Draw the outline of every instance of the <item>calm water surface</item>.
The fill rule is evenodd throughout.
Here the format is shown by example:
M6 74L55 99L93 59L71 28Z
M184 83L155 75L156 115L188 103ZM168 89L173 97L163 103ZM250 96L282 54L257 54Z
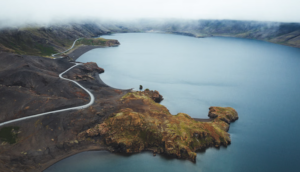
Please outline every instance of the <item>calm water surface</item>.
M259 41L234 38L206 38L202 39L177 35L146 33L130 33L126 34L117 34L103 38L118 39L122 45L118 47L95 49L84 54L77 60L83 62L96 62L101 67L105 69L105 73L99 76L109 85L116 88L133 88L138 89L139 85L154 90L158 90L164 97L162 104L166 106L172 114L183 112L193 117L206 118L209 106L229 106L234 108L238 111L240 119L231 125L229 132L231 134L232 144L226 148L217 149L213 148L207 149L206 152L197 153L197 160L195 164L188 161L173 159L168 159L161 156L153 157L151 153L144 153L127 156L112 154L104 151L84 152L63 160L48 168L45 172L78 172L111 171L129 171L138 172L142 171L189 172L199 171L204 172L255 172L281 171L298 172L300 168L299 148L300 116L300 49L293 48Z

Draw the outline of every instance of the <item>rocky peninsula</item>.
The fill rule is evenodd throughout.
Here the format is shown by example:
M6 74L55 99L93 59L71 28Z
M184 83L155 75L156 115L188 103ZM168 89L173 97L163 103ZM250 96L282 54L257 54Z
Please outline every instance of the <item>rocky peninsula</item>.
M128 93L121 98L121 109L111 115L101 123L78 134L78 141L91 140L96 137L100 137L99 144L107 146L111 152L136 153L146 150L152 150L154 155L158 153L170 155L179 158L188 159L194 162L196 161L196 155L195 151L207 148L208 147L217 147L230 145L231 141L228 132L230 122L232 122L238 119L238 114L233 108L227 107L210 107L209 117L213 119L211 122L204 122L196 121L188 115L183 113L179 113L176 115L171 115L167 108L154 101L156 95L160 94L156 91L144 91L138 92Z

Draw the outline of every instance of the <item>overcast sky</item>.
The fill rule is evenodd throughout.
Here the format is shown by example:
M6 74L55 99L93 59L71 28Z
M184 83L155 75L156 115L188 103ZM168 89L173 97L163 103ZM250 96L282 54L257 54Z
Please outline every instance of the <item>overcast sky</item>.
M122 20L148 18L163 19L167 18L180 19L226 19L249 20L271 21L300 22L300 0L1 0L0 4L1 8L0 13L0 26L18 23L47 22L55 20L56 21L62 21L71 19L78 20L76 19L97 18L108 20Z

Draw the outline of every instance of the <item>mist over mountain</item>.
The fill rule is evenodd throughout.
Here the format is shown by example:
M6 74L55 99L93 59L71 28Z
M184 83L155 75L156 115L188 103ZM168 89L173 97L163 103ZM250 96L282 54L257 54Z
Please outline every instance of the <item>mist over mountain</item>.
M98 1L94 0L76 1L67 0L61 1L55 0L49 1L27 0L29 1L16 0L6 1L1 3L0 20L0 51L12 52L22 54L42 55L46 56L56 52L61 51L69 46L76 38L83 37L90 37L113 33L126 32L139 32L160 31L168 33L179 34L196 37L225 36L246 38L262 40L296 47L300 47L300 28L298 23L300 22L300 12L297 7L300 5L300 2L295 0L284 0L273 1L269 0L261 1L254 0L250 1L247 0L243 1L233 0L223 1L219 0L203 1L190 0L186 1L179 0L147 1L140 1L134 0L122 1L118 0L110 1Z
M39 24L25 25L21 27L3 28L0 31L0 51L43 56L50 56L50 55L64 50L71 46L75 39L83 37L88 38L115 33L138 32L160 32L185 35L201 38L215 36L236 37L261 40L295 47L300 47L300 23L294 23L271 22L249 21L225 20L187 20L183 19L161 20L155 20L146 19L142 20L119 22L92 21L49 24L45 25Z
M140 19L176 19L197 20L201 19L214 20L237 20L260 21L287 22L300 22L300 12L298 8L300 5L300 1L296 0L266 0L262 1L256 0L229 0L225 1L221 0L212 0L208 1L202 0L155 0L149 1L127 0L128 1L114 0L110 1L96 0L75 1L69 0L54 0L50 1L28 0L26 1L20 0L1 1L0 22L0 28L7 27L18 27L29 24L34 25L38 24L49 25L82 21L92 21L111 22L115 21L120 22L128 22Z

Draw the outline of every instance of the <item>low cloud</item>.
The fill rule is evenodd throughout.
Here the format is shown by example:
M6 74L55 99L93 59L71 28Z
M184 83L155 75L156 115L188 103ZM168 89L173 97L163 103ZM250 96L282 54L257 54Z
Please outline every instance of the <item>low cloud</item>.
M0 19L0 27L13 26L19 26L25 24L43 24L56 23L70 21L97 20L105 21L110 20L126 21L145 18L148 19L223 19L246 20L269 21L292 22L300 22L300 12L299 8L300 4L300 0L225 0L165 0L147 0L143 1L139 0L83 0L51 0L47 1L35 0L10 0L1 2Z

